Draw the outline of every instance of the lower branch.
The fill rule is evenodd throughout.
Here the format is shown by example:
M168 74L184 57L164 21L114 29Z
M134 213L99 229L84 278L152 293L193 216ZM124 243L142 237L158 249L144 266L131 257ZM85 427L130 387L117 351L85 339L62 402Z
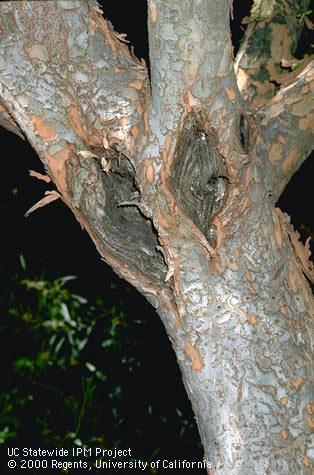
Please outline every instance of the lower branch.
M59 197L67 204L77 219L90 235L102 257L116 272L138 288L153 303L159 288L164 286L164 279L167 271L162 254L158 250L158 241L150 221L141 214L138 208L139 194L135 179L135 172L137 156L137 141L144 129L144 109L149 100L146 66L135 58L123 41L124 37L115 32L109 22L102 18L95 0L83 2L50 0L43 2L36 1L2 2L0 6L0 71L0 122L16 133L21 129L41 159L47 173L58 190L48 190L46 197L30 209L28 213Z

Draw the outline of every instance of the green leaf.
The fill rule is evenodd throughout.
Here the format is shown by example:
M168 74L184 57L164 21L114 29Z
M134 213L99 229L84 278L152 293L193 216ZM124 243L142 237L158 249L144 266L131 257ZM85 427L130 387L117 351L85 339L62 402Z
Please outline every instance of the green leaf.
M20 254L19 256L19 260L21 267L25 273L26 270L26 263L25 258L23 254Z
M86 362L85 365L89 371L94 372L95 372L96 368L94 365L88 362Z
M73 275L67 275L69 276L64 276L59 278L58 280L62 286L66 283L73 280L77 279L77 276Z
M8 439L13 438L16 436L16 432L10 431L9 427L6 427L2 430L0 430L0 444L1 444L5 443Z
M101 347L104 348L108 348L114 345L114 340L112 339L106 339L108 340L104 340L101 344Z
M15 369L18 370L26 368L29 369L33 369L34 364L33 360L30 359L26 357L22 357L15 360L13 364Z
M60 312L64 319L70 326L75 327L77 326L76 322L72 319L68 309L68 307L63 301L61 304Z
M62 337L56 345L54 351L55 355L59 352L62 346L65 341L65 337Z
M89 301L85 298L76 294L72 294L72 298L76 300L80 303L83 304L87 304L88 302Z

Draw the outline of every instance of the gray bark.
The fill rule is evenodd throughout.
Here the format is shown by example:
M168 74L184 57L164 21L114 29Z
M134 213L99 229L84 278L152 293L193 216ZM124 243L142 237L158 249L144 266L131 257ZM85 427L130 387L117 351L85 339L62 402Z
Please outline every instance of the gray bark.
M230 0L149 0L149 34L152 83L149 92L147 68L132 56L122 39L100 15L93 0L85 2L51 0L47 2L5 2L0 5L2 22L0 99L5 111L6 122L16 131L22 130L37 152L62 198L91 236L104 260L120 275L134 285L154 305L164 324L177 356L186 389L194 410L206 457L212 464L214 474L310 474L313 467L310 434L313 427L313 297L303 273L313 278L313 266L308 260L308 250L299 241L286 216L274 207L274 201L313 145L313 128L307 117L311 111L305 98L313 87L312 71L304 70L291 88L287 86L259 110L253 112L251 105L242 99L236 82L229 29ZM287 129L293 140L283 143L280 137ZM294 154L287 166L286 152Z

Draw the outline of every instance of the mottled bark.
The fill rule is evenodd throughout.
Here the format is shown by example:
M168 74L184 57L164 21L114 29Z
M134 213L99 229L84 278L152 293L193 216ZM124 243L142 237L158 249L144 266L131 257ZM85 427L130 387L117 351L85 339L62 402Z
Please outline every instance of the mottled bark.
M242 21L247 25L244 37L235 61L235 69L239 88L244 98L248 100L256 107L266 103L276 94L280 84L284 83L290 76L291 69L297 68L299 73L309 60L307 56L302 60L298 60L294 56L304 24L305 14L311 6L311 0L254 0L250 15Z
M145 65L134 58L108 22L102 18L94 1L83 2L54 0L47 2L7 2L0 5L2 22L0 99L10 117L33 145L64 201L87 230L105 261L120 275L137 287L157 309L176 353L186 389L194 410L205 452L216 474L310 474L312 469L310 438L314 412L312 371L314 306L311 292L303 273L312 279L314 271L308 260L308 249L300 243L287 217L274 207L274 201L314 144L306 99L313 86L310 66L291 84L287 85L263 108L254 114L240 96L234 71L229 25L230 0L148 0L151 72L151 91Z
M109 22L102 20L96 2L64 1L1 3L1 69L3 74L1 84L1 98L8 111L42 159L47 173L53 180L64 202L71 208L79 222L87 229L103 258L121 275L137 286L142 282L141 291L145 293L147 288L153 298L166 270L161 253L156 251L157 240L149 222L142 217L136 207L119 206L128 201L137 201L138 191L134 184L137 155L135 145L138 136L143 134L145 121L143 117L148 85L148 76L146 66L131 55L126 44L122 43ZM110 165L111 173L106 175L98 162L103 157ZM80 155L79 151L90 151L89 157Z
M314 134L314 61L311 61L296 78L293 78L281 88L274 98L258 110L257 116L260 122L260 138L258 154L272 163L271 179L269 185L269 191L274 203L279 198L290 179L310 154L313 148Z

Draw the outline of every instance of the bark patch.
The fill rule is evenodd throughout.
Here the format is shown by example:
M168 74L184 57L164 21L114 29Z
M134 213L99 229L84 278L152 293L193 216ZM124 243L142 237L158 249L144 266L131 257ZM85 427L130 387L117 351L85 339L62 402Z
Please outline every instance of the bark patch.
M287 406L288 402L288 396L284 396L284 397L280 399L280 404L284 406Z
M283 170L286 174L292 170L298 161L299 159L299 153L296 151L292 151L284 161L282 165L282 168Z
M33 59L37 59L44 62L48 60L49 58L48 52L46 47L44 45L36 43L37 44L33 44L30 48L27 49L27 53L29 57Z
M184 351L187 357L189 357L192 361L192 370L195 371L201 371L204 367L204 363L201 355L198 349L189 342L185 344L185 346Z
M303 383L304 385L304 381L305 382L303 378L299 377L298 377L293 380L292 379L291 385L292 385L294 389L298 390Z
M89 143L88 136L81 123L80 114L78 109L76 106L72 106L68 114L71 124L73 127L78 136L82 139L83 142L88 143Z
M250 314L252 313L248 314L247 319L250 324L254 326L255 325L256 325L258 319L256 315L254 314Z
M279 141L274 143L271 145L269 156L270 160L274 165L276 161L282 160L282 158L283 144Z
M31 119L34 125L35 130L41 139L46 140L51 140L55 138L57 134L55 129L52 123L40 116L33 115L32 114Z

